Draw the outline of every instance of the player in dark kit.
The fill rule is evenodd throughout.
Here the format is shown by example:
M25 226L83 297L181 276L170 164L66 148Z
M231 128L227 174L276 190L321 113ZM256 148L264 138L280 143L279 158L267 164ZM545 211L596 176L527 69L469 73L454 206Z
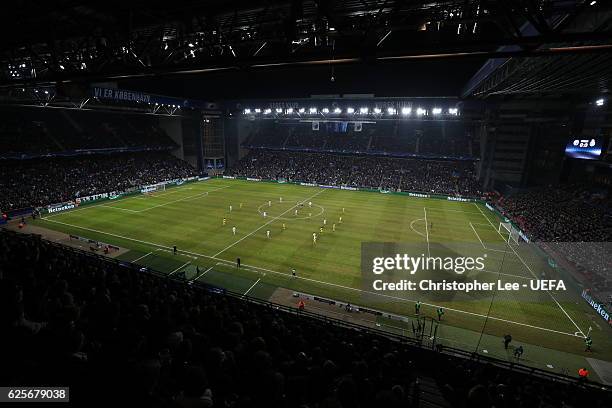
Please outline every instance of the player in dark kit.
M516 348L514 352L514 355L517 359L518 360L520 359L524 351L523 347L521 346L520 346Z
M241 267L241 261L239 257L237 257L236 260L236 267L239 268Z
M175 246L177 245L173 246L173 254L176 255L177 253L177 246Z
M512 340L512 336L510 334L506 334L504 337L504 346L506 350L508 349L509 345Z

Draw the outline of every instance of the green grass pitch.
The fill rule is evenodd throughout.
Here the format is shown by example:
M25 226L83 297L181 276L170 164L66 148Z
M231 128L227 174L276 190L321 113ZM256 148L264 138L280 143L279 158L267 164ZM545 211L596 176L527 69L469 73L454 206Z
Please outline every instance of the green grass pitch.
M400 242L434 256L452 253L473 256L487 254L485 271L465 273L464 280L528 282L533 278L559 279L559 272L548 265L547 260L527 245L509 246L497 230L499 219L482 204L411 197L403 195L362 192L283 184L223 179L186 184L149 195L140 195L94 204L63 213L51 214L35 223L40 226L110 243L129 249L122 259L174 274L184 272L186 277L224 287L235 292L266 299L279 287L348 302L412 318L416 299L423 302L422 314L434 317L437 305L447 309L437 334L441 343L474 351L480 338L479 351L501 358L513 358L501 345L501 336L511 332L515 344L526 345L525 361L542 368L551 365L554 370L573 370L586 365L582 336L591 326L595 352L587 356L607 360L612 359L608 329L590 310L569 281L567 291L474 293L420 292L375 293L362 285L361 266L361 242ZM389 330L403 333L408 329L406 323L380 318L379 325ZM239 256L244 267L237 271L234 263ZM419 279L427 278L425 270L416 274ZM180 249L177 255L170 253L174 244ZM313 231L319 236L316 246L312 241ZM292 267L297 271L297 279L291 276ZM431 276L436 280L455 276ZM324 218L328 222L320 234Z

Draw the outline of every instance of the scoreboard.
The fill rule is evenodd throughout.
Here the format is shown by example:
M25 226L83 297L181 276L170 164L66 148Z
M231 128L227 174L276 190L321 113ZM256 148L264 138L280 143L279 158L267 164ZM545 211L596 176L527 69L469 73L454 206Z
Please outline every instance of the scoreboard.
M565 149L566 156L579 159L589 159L594 160L599 159L602 153L603 140L599 137L591 138L583 137L579 138L575 137L568 142Z

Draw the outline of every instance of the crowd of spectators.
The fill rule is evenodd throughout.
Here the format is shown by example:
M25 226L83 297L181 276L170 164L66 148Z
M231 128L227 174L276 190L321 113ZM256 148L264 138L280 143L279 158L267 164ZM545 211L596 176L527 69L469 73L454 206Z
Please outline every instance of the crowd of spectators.
M581 280L596 293L601 300L607 301L612 294L612 248L610 243L612 239L612 199L599 191L595 192L587 185L569 184L565 185L536 188L499 198L496 203L505 215L514 220L529 236L532 240L545 242L548 248L564 256L572 265L574 269L582 275Z
M327 185L360 187L396 191L410 191L468 196L481 196L481 191L474 172L474 163L470 161L440 161L363 156L341 155L322 153L298 153L282 151L253 150L228 171L231 175L275 180L281 179Z
M611 407L610 395L578 382L566 383L551 382L490 365L408 345L368 331L347 328L299 314L282 311L271 305L257 304L202 287L160 277L134 267L54 244L35 237L0 231L0 298L2 313L0 344L0 382L4 385L44 384L70 387L71 402L84 406L106 406L114 404L154 407L393 407L444 406L479 408L578 406ZM438 405L428 404L419 387L431 380L445 403Z
M177 146L159 125L156 117L114 112L101 112L82 110L66 110L14 107L0 107L0 157L5 156L10 157L21 154L38 155L76 150L115 148L131 148L174 147Z
M65 158L46 158L26 160L0 160L0 210L5 211L29 207L41 206L74 200L75 198L115 191L119 192L138 186L192 176L197 173L189 164L167 153L161 152L142 152L107 155L96 155Z
M593 192L583 185L570 184L532 189L507 196L498 200L497 205L509 216L515 220L524 231L528 232L533 239L541 241L563 241L567 242L594 241L609 241L612 237L612 200L605 196Z
M354 123L332 122L320 122L317 130L313 130L311 123L288 124L284 122L268 121L259 121L252 124L251 133L243 143L244 147L268 147L292 150L303 149L325 152L357 152L373 154L418 155L425 157L447 157L451 158L466 157L478 157L479 144L463 122L430 121L420 122L379 121L375 123L363 122L360 131L356 131Z

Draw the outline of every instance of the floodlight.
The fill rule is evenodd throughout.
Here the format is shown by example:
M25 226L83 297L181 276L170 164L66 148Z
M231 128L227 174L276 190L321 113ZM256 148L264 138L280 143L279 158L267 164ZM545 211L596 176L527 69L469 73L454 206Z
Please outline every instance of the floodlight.
M403 107L401 110L402 115L410 115L411 111L411 108L409 107Z
M288 108L286 111L287 114L292 114L293 112L293 108Z
M353 114L354 112L354 108L350 107L347 108L347 113L349 114Z
M457 115L458 113L458 109L456 108L449 108L448 111L449 114L452 115Z
M282 113L283 111L283 109L281 108L276 108L276 113Z
M322 112L326 114L329 113L329 109L328 108L324 108L323 107Z
M261 111L261 109L257 108L253 111L255 111L255 113L260 113Z
M266 115L271 113L273 111L269 108L268 108L264 110L264 114L266 114Z
M418 107L420 108L417 108L417 112L416 110L417 115L421 116L426 114L426 110L422 108Z
M339 108L337 106L334 110L334 113L339 114L343 111Z
M381 109L377 107L374 108L374 112L375 114L379 114L381 113Z
M596 103L596 106L603 106L605 102L603 98L598 98L600 99L597 99L595 103Z
M387 111L389 115L393 115L396 114L396 109L392 107L389 107L388 109L387 107Z
M249 114L251 113L251 109L247 109L249 108L245 109L244 108L244 112L245 114Z
M360 108L360 113L362 114L366 114L368 113L368 109L367 107L364 107Z
M312 106L309 110L310 113L313 114L317 113L317 108L313 107Z
M441 114L442 110L443 109L439 108L435 107L434 109L433 107L432 113L435 115Z
M298 110L299 113L304 113L305 112L305 108L299 108L299 112Z

